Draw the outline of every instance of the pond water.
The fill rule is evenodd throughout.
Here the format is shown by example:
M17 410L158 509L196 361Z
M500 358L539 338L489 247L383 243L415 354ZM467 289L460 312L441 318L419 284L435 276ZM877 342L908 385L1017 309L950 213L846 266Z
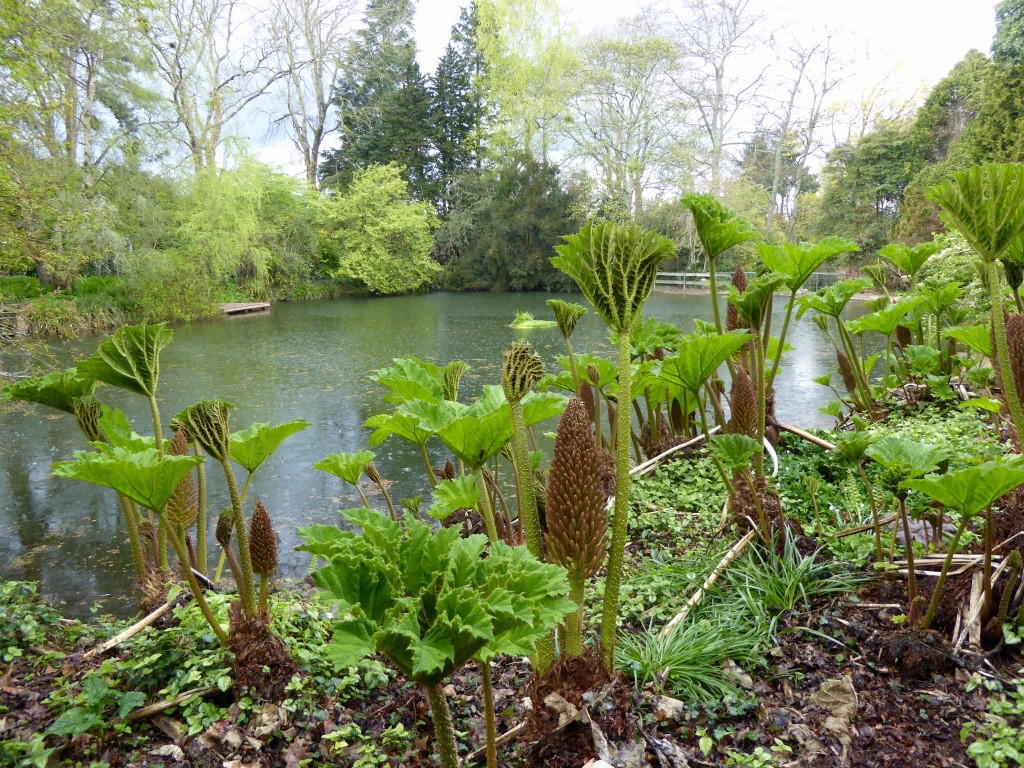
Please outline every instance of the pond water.
M275 305L269 314L238 317L174 329L174 343L163 352L158 396L164 421L199 399L222 398L236 404L230 418L233 432L258 421L277 423L302 416L313 426L289 439L258 472L252 488L270 510L281 543L280 562L283 575L302 576L309 557L296 551L298 526L337 522L337 509L360 505L354 491L339 479L311 467L327 454L365 449L370 430L361 425L370 416L390 410L382 388L367 375L396 357L417 356L441 364L460 357L471 364L459 397L464 401L476 396L485 383L499 383L502 352L517 338L528 338L552 371L565 346L556 328L517 332L507 327L517 310L532 312L537 319L551 317L544 302L551 294L439 294L410 297L341 300ZM0 577L38 581L42 595L64 604L67 615L83 616L95 602L112 613L131 613L134 604L127 588L132 567L122 524L112 493L85 483L51 477L51 464L87 446L72 417L40 409L0 415ZM828 426L831 420L817 412L833 395L812 379L834 369L834 354L829 342L807 317L791 326L789 341L794 347L777 382L777 417L800 426ZM394 499L429 493L417 447L396 437L375 449L380 474L394 482ZM656 293L645 306L645 315L673 323L688 333L695 318L711 319L707 296ZM574 350L613 357L605 326L590 312L581 322L573 338ZM147 401L103 386L100 397L127 412L138 432L151 432ZM65 346L58 351L66 364L91 352L99 339L94 339ZM211 466L211 511L228 504L221 475ZM434 440L430 454L436 466L448 458L443 445ZM782 299L778 300L773 328L781 327Z

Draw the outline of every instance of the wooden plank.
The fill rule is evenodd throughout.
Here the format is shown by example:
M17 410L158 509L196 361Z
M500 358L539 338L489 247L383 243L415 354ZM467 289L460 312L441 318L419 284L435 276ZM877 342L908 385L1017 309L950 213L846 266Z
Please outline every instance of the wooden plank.
M248 313L269 311L270 307L270 302L259 302L255 303L230 303L222 304L222 314L229 315L248 314Z

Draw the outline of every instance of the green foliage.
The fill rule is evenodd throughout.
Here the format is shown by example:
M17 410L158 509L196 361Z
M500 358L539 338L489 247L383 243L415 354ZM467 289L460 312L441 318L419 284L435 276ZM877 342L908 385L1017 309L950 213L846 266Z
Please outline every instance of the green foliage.
M1016 680L1011 683L1013 689L999 692L989 700L987 709L990 717L982 722L968 722L961 730L961 740L968 745L967 752L978 768L1007 768L1024 763L1024 682Z
M865 454L887 469L895 471L904 479L916 477L938 469L939 464L951 456L951 451L947 446L925 444L906 436L888 436L876 440L865 450Z
M339 263L332 273L336 278L353 283L375 294L407 293L425 287L441 269L429 256L433 247L431 232L436 222L435 214L429 207L410 198L405 181L397 165L374 165L356 172L345 192L324 203L323 208L326 225L340 246Z
M134 451L98 443L99 452L75 451L74 461L54 463L52 471L55 476L81 480L112 489L150 510L161 512L181 479L204 460L202 456L162 456L155 448Z
M319 469L334 475L353 485L357 485L365 467L375 458L375 454L368 450L363 449L350 453L339 453L330 455L319 461L313 465L315 469Z
M727 469L734 471L749 470L754 457L762 449L756 440L746 435L738 434L717 434L710 438L711 444L709 448L710 455L717 459Z
M906 487L926 494L949 509L955 510L967 517L974 517L1006 494L1024 483L1024 470L1019 461L990 461L978 466L973 466L935 476L930 475L924 478L907 480L902 484Z
M79 363L77 367L81 375L148 397L155 396L159 375L159 356L162 349L171 342L174 333L162 324L152 325L122 326L89 357Z
M511 548L501 542L492 543L486 556L487 539L482 536L460 537L460 527L443 528L433 533L428 525L407 517L405 528L370 511L350 510L346 519L363 529L362 536L340 531L329 546L305 547L330 560L315 576L325 598L338 604L342 618L336 623L326 653L338 668L344 668L376 652L385 655L404 675L426 686L439 683L475 656L502 653L529 654L534 643L577 607L563 597L569 591L564 569L538 562L524 547Z
M859 250L858 246L851 240L835 237L828 237L816 243L795 243L787 242L777 245L762 243L756 243L758 254L770 272L782 273L787 276L786 286L792 291L797 291L818 268L827 261L842 254Z
M91 395L96 385L96 380L80 374L76 368L71 368L61 372L55 372L41 376L23 380L6 386L0 391L0 402L19 401L34 402L73 415L77 400Z
M678 339L676 354L663 361L660 377L671 385L678 386L691 393L699 393L704 383L715 374L721 365L753 337L741 328L718 335L701 334L695 331Z
M741 243L757 237L757 233L733 212L724 207L716 198L710 195L688 195L681 200L682 205L690 211L693 217L695 227L705 253L710 260L714 260L723 253Z
M848 303L858 294L868 290L872 287L872 282L866 278L841 281L822 289L815 293L802 296L798 300L798 307L797 318L802 317L807 311L812 309L830 317L839 318Z
M941 249L941 243L933 241L919 244L912 247L902 243L891 243L878 250L878 255L886 260L910 277L912 287L917 276L926 261Z
M0 301L16 302L24 299L35 298L52 290L53 286L45 286L35 277L18 275L14 276L0 276Z
M442 522L459 509L475 509L479 493L476 475L467 475L453 480L445 480L439 483L433 490L433 501L426 514Z
M231 459L252 473L268 458L272 455L287 438L311 426L305 419L297 419L273 426L268 423L257 423L244 430L233 433L230 437L230 451Z

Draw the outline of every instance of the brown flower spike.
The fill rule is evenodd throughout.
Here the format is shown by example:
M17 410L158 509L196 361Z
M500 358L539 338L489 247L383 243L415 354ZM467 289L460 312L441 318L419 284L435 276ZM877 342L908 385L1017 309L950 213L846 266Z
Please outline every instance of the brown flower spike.
M276 538L269 515L261 500L257 499L251 520L250 529L249 546L253 572L265 578L271 577L277 572L278 550Z

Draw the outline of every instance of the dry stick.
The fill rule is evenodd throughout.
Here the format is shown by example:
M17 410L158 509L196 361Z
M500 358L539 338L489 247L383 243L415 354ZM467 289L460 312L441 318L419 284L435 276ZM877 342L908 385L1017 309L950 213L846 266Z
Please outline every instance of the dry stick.
M873 530L874 524L872 523L843 531L843 532L836 534L836 538L841 538L868 531ZM880 520L878 524L880 528L897 520L897 516L891 516L891 517Z
M495 743L495 748L500 747L514 740L526 727L525 721L518 724L496 738ZM467 755L463 762L465 765L469 765L478 760L486 754L486 746L477 749Z
M106 652L141 632L145 628L153 624L173 608L173 603L164 603L135 624L112 638L90 650L83 655L83 660L89 659Z
M791 433L813 444L826 450L832 451L835 449L835 445L813 435L797 427L779 422L776 422L776 426L781 430Z
M705 439L704 433L690 440L672 447L660 454L634 467L630 471L631 475L642 476L653 469L670 455L693 445ZM718 425L709 430L709 434L713 434L721 429Z
M954 652L959 652L970 634L976 634L980 639L980 624L978 620L984 603L980 596L976 600L974 584L982 574L976 573L972 581L971 608L961 634L954 647ZM994 585L1002 573L1009 566L1009 558L1005 558L992 574L991 580Z
M665 627L662 632L662 636L668 636L680 622L684 620L692 608L696 607L703 599L706 593L717 581L729 565L739 557L756 534L757 530L753 529L731 547L702 585L690 598L681 610Z
M218 690L216 686L188 690L171 699L164 700L138 709L121 718L114 719L110 724L115 725L122 722L135 722L155 716L183 703L196 696L204 697Z

